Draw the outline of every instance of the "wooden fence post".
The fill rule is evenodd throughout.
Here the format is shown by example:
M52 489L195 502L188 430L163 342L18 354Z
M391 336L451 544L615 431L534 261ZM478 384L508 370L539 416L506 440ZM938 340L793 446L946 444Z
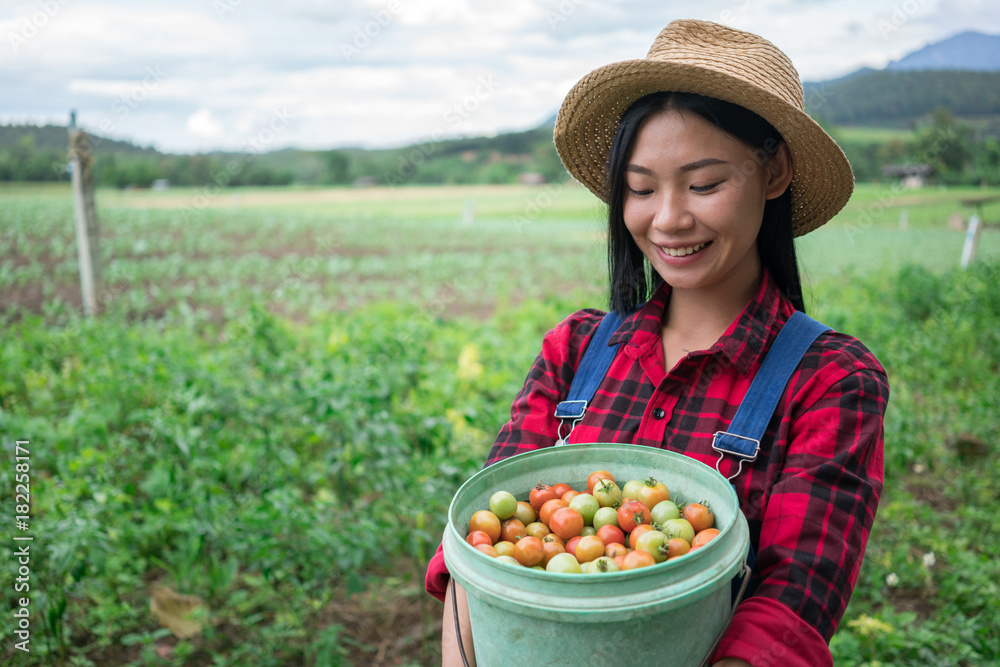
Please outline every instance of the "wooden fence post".
M69 131L69 153L76 226L84 314L89 317L95 315L97 310L96 291L101 279L99 243L99 234L94 196L93 156L90 138L83 130L76 128L75 111L71 116Z

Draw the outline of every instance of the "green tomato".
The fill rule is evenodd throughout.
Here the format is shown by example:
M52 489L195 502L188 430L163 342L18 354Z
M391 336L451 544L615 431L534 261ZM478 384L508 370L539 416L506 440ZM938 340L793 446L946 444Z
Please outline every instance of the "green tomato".
M680 518L680 511L674 502L670 500L665 500L656 504L651 510L651 519L654 524L662 524L669 520Z
M547 564L545 569L550 572L565 573L582 573L581 565L573 555L568 553L560 553L552 557Z
M584 524L588 526L593 525L594 517L601 506L596 497L589 494L580 494L571 499L568 506L580 513L584 520Z
M695 533L692 525L686 519L670 519L662 524L661 531L670 539L680 537L690 543L694 538Z
M629 480L622 488L622 492L623 498L638 499L638 493L644 485L643 480Z
M517 509L517 500L512 494L506 491L498 491L491 496L489 503L490 510L502 521L510 518L514 516Z
M640 535L636 541L636 550L644 551L652 555L654 559L657 563L667 560L668 550L667 544L668 539L665 533L657 530L649 530Z
M601 507L612 507L621 502L622 498L622 492L616 483L605 479L598 482L595 486L593 491L593 495L598 501Z
M505 563L521 568L523 566L515 559L511 556L507 555L500 555L494 560Z
M605 525L611 525L618 526L618 515L616 509L612 507L601 507L595 514L593 518L593 526L598 529Z
M606 556L602 556L589 563L588 573L593 574L601 574L620 571L620 569L613 559Z
M581 537L591 535L596 535L596 529L592 526L584 526L581 531Z

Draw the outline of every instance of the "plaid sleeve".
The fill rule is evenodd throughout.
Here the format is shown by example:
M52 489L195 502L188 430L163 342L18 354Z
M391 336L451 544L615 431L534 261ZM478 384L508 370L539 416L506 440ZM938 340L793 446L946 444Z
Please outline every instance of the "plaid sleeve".
M834 358L797 387L789 424L789 434L782 473L771 490L763 515L757 562L759 580L755 595L741 605L714 658L737 657L754 664L810 665L830 664L827 646L844 612L855 586L883 484L884 431L883 420L889 394L887 376L869 351L860 356L826 353ZM796 656L826 655L823 662L799 661Z
M512 403L510 420L502 427L487 459L486 466L514 455L544 447L553 446L558 437L559 420L554 417L555 406L567 395L581 357L593 333L603 317L603 312L588 309L576 312L547 333L544 338L542 349L529 372L524 385Z

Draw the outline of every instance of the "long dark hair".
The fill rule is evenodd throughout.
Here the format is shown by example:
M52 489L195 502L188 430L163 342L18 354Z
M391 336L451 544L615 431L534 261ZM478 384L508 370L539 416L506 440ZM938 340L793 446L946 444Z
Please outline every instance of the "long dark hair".
M755 113L735 104L693 93L656 92L639 99L626 110L618 127L609 155L609 234L608 249L611 309L624 313L630 312L647 300L663 281L661 277L653 271L624 223L625 168L630 158L638 131L644 121L652 114L676 109L695 113L746 144L759 168L775 155L784 139L772 125ZM805 311L791 224L791 193L789 187L782 195L766 202L757 242L760 261L797 310Z

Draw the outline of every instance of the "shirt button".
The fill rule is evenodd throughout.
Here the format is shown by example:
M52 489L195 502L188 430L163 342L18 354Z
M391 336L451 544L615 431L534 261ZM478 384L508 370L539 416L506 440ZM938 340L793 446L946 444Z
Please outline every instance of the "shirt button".
M661 408L656 408L653 412L653 416L657 419L662 419L665 415L665 411Z

